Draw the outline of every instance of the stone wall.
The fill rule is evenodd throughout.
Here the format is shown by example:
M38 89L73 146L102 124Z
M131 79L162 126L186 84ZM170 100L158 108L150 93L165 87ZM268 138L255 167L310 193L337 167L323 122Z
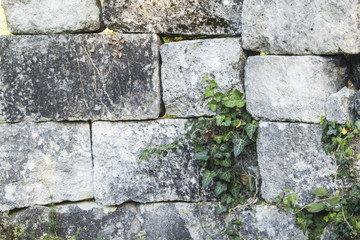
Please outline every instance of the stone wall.
M9 30L16 35L0 37L0 211L10 211L11 218L27 224L29 229L37 223L36 235L46 231L51 202L56 203L59 236L74 235L77 228L86 226L87 230L81 232L80 239L140 239L141 234L147 239L211 239L225 239L224 230L231 219L242 219L241 235L246 239L307 239L296 223L296 217L280 211L274 206L262 204L219 216L214 213L219 200L212 194L212 186L201 189L201 169L194 163L191 147L172 153L162 159L139 160L140 153L151 141L155 144L169 143L185 134L184 124L194 117L213 115L206 107L202 77L207 73L216 80L222 92L234 87L245 93L248 111L260 122L256 159L253 155L241 160L260 171L262 196L268 203L287 188L300 194L302 206L312 201L310 191L316 187L335 188L329 176L337 171L334 160L324 152L321 141L322 129L319 124L321 114L343 121L358 118L352 106L354 99L360 99L353 90L345 88L349 79L359 88L360 50L359 8L357 0L308 0L293 2L281 0L248 0L190 1L94 0L3 0ZM165 34L201 36L207 38L162 44L160 37ZM117 34L97 34L106 27L115 30ZM178 118L160 119L165 112ZM260 51L269 54L259 56ZM355 108L360 113L359 103Z

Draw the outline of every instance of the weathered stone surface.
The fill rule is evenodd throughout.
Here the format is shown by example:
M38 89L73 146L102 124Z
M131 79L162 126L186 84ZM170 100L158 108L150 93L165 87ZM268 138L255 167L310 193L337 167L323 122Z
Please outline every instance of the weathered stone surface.
M200 208L198 204L188 203L173 203L139 204L130 203L117 207L103 207L92 202L85 202L76 204L69 204L57 206L56 211L57 211L55 220L58 224L58 229L57 234L62 237L74 235L77 229L86 226L86 230L84 230L79 234L80 239L95 239L100 236L103 240L108 240L115 239L119 240L136 239L142 234L144 239L151 240L185 239L190 240L211 239L230 239L230 237L225 235L226 223L230 223L231 220L238 218L242 220L242 227L241 236L253 240L261 238L268 239L306 239L299 228L296 224L296 217L293 215L282 213L274 206L256 206L252 209L248 209L243 211L237 211L237 215L233 214L219 216L214 213L218 203L201 203ZM42 233L47 231L48 226L43 223L49 219L50 208L36 206L13 214L11 218L20 222L28 222L29 229L36 223L38 228L35 234L36 237L42 236ZM201 228L201 223L204 223L204 228L208 234Z
M336 173L335 160L325 153L321 140L322 132L322 126L313 124L283 123L261 122L260 125L257 143L258 159L262 181L261 193L263 198L267 201L272 200L285 190L289 189L300 195L299 204L303 205L310 202L314 197L310 192L319 187L323 187L331 190L335 185L332 181L330 175Z
M66 120L113 120L157 118L160 113L159 46L159 38L154 35L108 35L91 34L87 35L60 35L38 36L12 36L0 38L2 49L0 56L0 121L8 121L13 122L25 120L29 121Z
M327 118L327 120L332 121L337 120L337 122L342 124L347 122L348 121L353 121L355 116L354 115L354 108L353 110L354 102L354 98L356 94L357 93L353 90L343 87L339 92L331 94L326 101L325 106L325 114Z
M339 57L297 56L257 56L253 57L249 57L245 69L245 78L244 76L247 104L247 109L256 119L266 119L274 121L288 121L311 122L316 123L320 122L320 116L325 114L325 109L324 105L328 97L333 93L337 92L345 85L346 65L344 59Z
M359 19L359 15L358 0L319 0L315 1L311 0L298 1L276 0L272 1L256 0L245 0L243 6L243 14L242 18L243 28L243 47L248 50L259 51L274 54L333 54L344 53L355 54L360 52L360 31L358 23Z
M236 38L199 40L175 42L162 45L160 49L162 60L161 73L162 71L163 98L166 110L168 114L180 117L187 117L209 115L215 115L206 105L210 100L204 100L205 89L209 84L202 82L202 78L209 72L209 77L214 77L220 87L216 89L218 91L227 92L229 88L235 88L243 91L243 72L246 59L246 55L241 48L241 39Z
M191 151L186 150L182 150L175 153L170 153L165 157L159 159L154 157L148 160L140 161L139 157L142 151L145 150L150 141L154 144L165 144L170 143L185 135L184 125L187 120L175 119L162 119L162 120L146 122L120 122L116 123L106 122L94 122L93 127L94 180L95 182L95 197L97 201L105 205L118 205L130 200L137 202L184 201L199 201L199 169L192 159Z
M101 16L102 12L100 2L97 0L82 0L78 1L68 0L64 0L60 1L56 0L29 0L25 1L21 0L3 0L2 5L4 8L7 21L7 26L10 32L14 34L43 34L64 33L93 32L101 29Z
M354 97L354 109L356 113L356 115L357 113L359 117L360 115L360 93L357 93Z
M351 59L352 71L352 81L356 89L360 89L360 55L352 55L350 61Z
M166 34L215 35L223 34L232 35L237 35L241 34L241 12L243 0L225 0L215 1L199 0L197 1L193 0L185 1L181 0L163 1L152 0L148 1L140 0L118 0L116 1L104 0L104 19L105 25L109 28L120 32L139 33L162 33Z
M90 140L90 129L88 124L82 123L19 123L17 124L0 124L0 211L29 206L36 204L47 204L51 201L49 196L53 196L53 201L58 202L67 200L75 201L93 198L92 164Z

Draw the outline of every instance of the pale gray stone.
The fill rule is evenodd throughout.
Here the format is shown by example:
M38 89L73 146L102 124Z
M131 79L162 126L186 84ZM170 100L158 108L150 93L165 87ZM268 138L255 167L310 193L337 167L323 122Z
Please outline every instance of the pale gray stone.
M353 106L354 104L354 98L356 94L357 93L353 90L343 87L339 92L331 94L326 101L325 106L325 113L327 120L332 121L337 120L337 123L343 124L347 122L348 121L353 121L355 118Z
M338 92L341 88L345 86L346 64L342 57L299 56L256 56L249 57L245 67L245 78L244 76L247 105L247 109L254 118L259 119L265 119L273 121L292 121L316 123L320 123L320 116L325 114L325 103L327 98L333 93Z
M358 116L359 118L360 114L360 93L357 93L354 97L354 109L356 113Z
M292 1L284 0L274 0L270 1L260 0L245 0L243 6L242 14L243 32L243 47L248 50L263 52L274 54L296 54L300 55L309 54L337 54L341 53L356 54L360 52L360 38L358 0L315 0Z
M157 35L136 34L120 35L88 34L84 35L10 36L0 38L1 49L0 56L0 121L16 122L21 121L44 121L53 120L57 121L68 120L76 121L81 120L104 120L153 119L159 117L161 101L159 71L159 49L160 41Z
M174 115L180 117L205 116L215 115L206 105L210 100L204 100L205 89L209 85L201 80L207 72L210 78L215 80L219 86L215 91L226 92L231 88L238 89L243 92L243 72L246 59L246 55L241 47L241 39L237 38L223 38L219 39L198 40L175 42L162 45L160 49L162 60L161 73L162 71L163 99L167 114Z
M90 129L88 124L84 123L52 123L28 123L8 124L4 123L0 124L0 130L1 134L0 143L0 211L31 206L35 204L47 204L51 202L50 196L52 196L54 202L69 201L76 201L93 198L92 163L90 140Z
M331 156L326 154L321 141L322 133L322 126L314 124L285 123L261 122L260 125L257 143L258 159L262 181L261 192L263 198L267 201L274 200L276 196L288 189L300 195L299 205L303 205L311 202L315 198L311 193L315 188L323 187L329 190L333 190L336 186L332 181L331 174L336 174L336 166L335 161Z
M122 0L112 1L108 0L104 2L104 21L107 27L119 32L130 33L152 33L175 34L202 35L200 34L211 35L241 35L241 12L243 0L220 0L216 1L198 0L196 1L192 0L188 1L178 0L167 1L149 0Z
M102 11L99 0L64 0L60 1L56 0L3 0L2 5L5 11L8 30L14 34L43 34L66 33L92 32L99 31L102 26L102 19L101 21Z
M183 149L160 158L153 157L147 160L140 161L139 157L144 149L145 150L150 142L154 144L167 144L179 139L185 135L184 125L188 120L176 119L162 119L162 120L143 122L95 122L93 125L93 145L94 167L95 197L98 202L105 205L118 205L130 200L143 203L148 202L171 201L198 201L202 194L199 195L199 176L200 172L192 157L192 150Z

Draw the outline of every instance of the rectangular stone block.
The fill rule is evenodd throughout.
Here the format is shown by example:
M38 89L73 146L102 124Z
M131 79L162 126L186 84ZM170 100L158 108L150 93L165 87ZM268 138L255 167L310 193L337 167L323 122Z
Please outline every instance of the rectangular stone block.
M64 0L60 1L56 0L29 0L25 1L21 0L3 0L2 5L4 8L7 22L7 26L10 32L14 34L43 34L66 33L92 32L99 31L102 26L102 10L99 0Z
M209 85L201 80L207 72L210 78L215 80L219 86L214 90L226 93L229 88L238 89L243 92L243 75L246 59L246 55L241 47L241 39L237 38L220 38L218 39L196 40L175 42L162 45L160 49L162 60L161 73L162 71L163 99L167 114L174 115L179 117L210 116L215 114L206 105L210 100L204 100L205 89Z
M52 196L54 202L69 201L76 201L93 198L92 161L90 139L90 129L88 124L82 123L29 123L7 124L2 123L0 127L1 138L0 139L0 211L10 210L16 208L21 208L38 204L47 204L51 202L50 196Z
M263 198L267 201L274 200L276 196L288 189L300 195L299 204L304 205L313 201L315 196L310 193L317 188L322 187L332 191L336 186L330 175L336 173L337 169L335 159L325 153L321 140L322 134L322 126L314 124L282 123L270 122L261 122L257 142L258 161L262 180L261 193Z
M342 53L355 54L360 52L360 40L359 13L358 0L307 0L299 1L277 0L268 1L264 0L245 0L243 6L243 17L242 21L243 25L243 47L248 50L263 52L274 54L296 54L300 55L309 54L337 54Z
M273 121L290 121L316 123L320 123L320 116L325 114L325 102L330 95L338 91L345 85L346 67L346 61L341 57L300 56L256 56L254 57L249 57L245 67L245 78L244 76L247 105L247 109L256 119L265 119Z
M104 19L105 25L109 28L119 32L130 33L151 33L174 34L203 35L241 35L241 12L243 0L225 0L215 1L199 0L195 1L193 0L187 1L179 0L165 1L151 0L147 1L139 0L120 0L118 1L104 0Z
M155 35L108 35L91 34L87 35L10 36L0 38L2 49L0 53L0 121L16 122L21 121L45 121L52 120L56 121L69 120L120 120L157 118L160 113L160 106L159 53L159 38Z
M162 120L146 122L120 122L116 123L106 122L95 122L93 125L93 142L95 194L96 201L104 205L118 205L128 201L132 201L144 203L149 202L172 201L190 201L195 202L199 200L199 170L192 158L191 150L180 150L174 153L169 152L168 156L159 158L153 157L147 160L140 161L139 157L142 151L146 149L149 143L158 144L172 143L185 135L184 125L188 120L176 119L162 119Z

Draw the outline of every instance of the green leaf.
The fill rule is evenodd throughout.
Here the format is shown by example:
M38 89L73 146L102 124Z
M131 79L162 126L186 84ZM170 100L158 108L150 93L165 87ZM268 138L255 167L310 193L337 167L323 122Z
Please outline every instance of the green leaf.
M231 167L232 165L232 160L229 158L224 159L226 160L221 161L221 166L226 167Z
M230 91L230 96L225 100L223 102L225 106L230 108L237 107L241 108L245 105L246 101L243 99L243 95L239 90L235 90L231 92Z
M209 87L206 87L205 93L204 97L205 99L211 97L215 95L214 92L214 90Z
M234 155L235 157L239 156L244 149L248 142L248 140L246 136L235 135L232 141L234 145Z
M358 121L355 121L355 125L358 131L359 130L360 132L360 120L356 120Z
M227 97L227 95L223 93L219 92L216 92L215 94L216 102L220 102L223 98Z
M210 88L213 89L219 86L218 85L215 81L216 80L210 80Z
M329 209L328 211L332 210L333 208L337 207L337 206L341 199L339 198L333 198L335 199L331 199L326 202L328 202L330 206L329 205Z
M327 134L328 136L333 135L335 135L336 137L337 133L337 130L335 129L329 129L327 132Z
M287 195L287 200L292 204L290 205L295 206L296 199L297 200L299 199L299 195L295 193L290 193Z
M230 182L231 180L231 173L232 173L230 169L224 171L223 172L222 170L219 176L220 179L226 181L226 182Z
M321 197L328 196L329 194L327 189L323 188L318 188L314 190L312 192L310 192L316 196L314 197Z
M222 193L227 190L227 184L220 182L222 181L217 181L215 187L215 195L218 196Z
M224 194L222 194L221 198L221 202L224 203L229 204L233 202L234 202L234 200L231 196L230 194L226 193Z
M216 112L217 108L217 103L214 99L210 101L207 105L211 111Z
M214 140L217 144L221 144L223 137L224 136L219 136L215 135L213 138Z
M196 158L194 159L201 160L207 160L209 159L208 150L204 150L204 151L196 153L195 153L194 157Z
M214 178L215 177L217 176L217 173L214 171L205 170L202 177L202 187L204 188L208 186Z
M322 202L318 203L315 203L307 207L306 208L307 211L311 213L316 213L321 211L325 209L326 207L327 206L323 203Z
M219 206L216 210L216 214L218 214L218 215L222 213L224 213L228 211L228 208L222 204L220 205Z
M259 123L257 122L253 123L251 123L250 125L250 123L245 126L245 130L249 138L252 139L254 134L255 134L255 133L259 126Z
M225 120L225 116L223 115L218 115L214 116L214 117L216 121L216 125L218 126L221 126L223 121Z
M348 148L345 150L346 156L347 157L349 157L354 155L354 151L352 149Z

